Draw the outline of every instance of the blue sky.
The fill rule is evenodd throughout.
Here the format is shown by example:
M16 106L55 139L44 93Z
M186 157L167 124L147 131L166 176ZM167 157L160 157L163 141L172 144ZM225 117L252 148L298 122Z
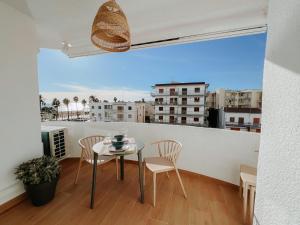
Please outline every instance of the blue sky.
M150 92L152 84L174 81L180 82L203 81L210 84L209 90L213 90L217 88L238 89L257 88L261 88L266 37L266 34L254 35L193 43L156 48L137 50L124 53L114 53L70 59L60 51L56 50L41 49L38 58L38 68L40 92L50 96L67 94L82 93L98 93L108 98L112 96L106 96L107 92L122 91L123 95L119 98L125 98L132 92L136 93L135 97Z

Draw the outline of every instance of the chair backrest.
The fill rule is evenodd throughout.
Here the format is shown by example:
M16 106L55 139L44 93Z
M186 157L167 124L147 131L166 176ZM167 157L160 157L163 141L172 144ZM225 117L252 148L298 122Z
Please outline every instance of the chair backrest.
M180 152L182 148L182 144L174 140L160 140L162 141L158 141L151 144L154 145L155 145L158 152L160 156L174 163L176 163Z
M80 139L78 142L81 147L82 151L82 153L81 153L84 160L93 160L93 152L92 148L95 144L104 140L105 138L105 136L97 135L93 136L91 136Z

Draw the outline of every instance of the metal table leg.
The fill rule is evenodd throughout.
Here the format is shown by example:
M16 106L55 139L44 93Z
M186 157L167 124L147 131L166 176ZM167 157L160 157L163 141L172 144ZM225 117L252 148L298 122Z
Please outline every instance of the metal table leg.
M124 180L124 156L120 156L120 180Z
M144 172L143 167L142 152L140 151L139 150L137 154L138 158L138 161L139 175L140 192L140 199L141 203L144 203L144 177L143 170Z
M93 209L94 205L94 198L96 186L96 178L97 166L98 154L94 152L94 156L93 169L92 184L91 198L90 203L90 208Z

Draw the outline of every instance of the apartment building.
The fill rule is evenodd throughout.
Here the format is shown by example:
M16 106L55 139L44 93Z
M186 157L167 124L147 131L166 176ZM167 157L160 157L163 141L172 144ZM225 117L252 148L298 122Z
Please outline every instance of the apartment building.
M261 109L257 108L238 108L226 107L224 108L219 110L219 127L225 129L235 130L240 131L247 131L256 132L260 133L261 129Z
M137 117L136 115L137 111L136 106L134 102L115 102L112 104L113 108L113 121L122 122L137 122Z
M149 123L154 121L154 104L153 102L137 101L135 102L137 111L137 122L140 123Z
M90 109L90 117L91 121L101 121L108 122L112 121L125 122L136 122L136 108L135 103L131 102L91 102L89 103Z
M262 105L262 91L260 90L248 89L250 90L232 90L218 89L214 92L212 92L208 93L207 97L206 102L208 108L212 108L221 109L225 107L247 108L257 108L261 109Z
M188 83L174 83L156 84L154 87L154 91L152 95L155 99L155 122L159 123L182 124L190 125L205 126L205 101L207 90L208 85L204 82L192 82Z

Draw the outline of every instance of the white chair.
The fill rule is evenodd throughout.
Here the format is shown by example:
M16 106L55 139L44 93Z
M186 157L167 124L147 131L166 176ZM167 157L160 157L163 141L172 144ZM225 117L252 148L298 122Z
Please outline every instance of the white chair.
M77 184L78 179L83 160L84 161L88 162L91 165L93 165L93 151L92 147L97 143L103 141L105 138L105 136L97 135L95 136L91 136L80 139L78 142L81 148L81 155L77 171L74 183ZM97 165L101 165L108 162L112 160L116 160L116 170L117 180L119 176L118 171L118 157L114 156L109 156L99 155L98 158Z
M153 143L151 144L156 146L154 147L158 150L159 156L155 157L149 157L144 159L144 172L146 167L153 173L153 204L155 207L156 201L156 174L159 173L166 172L169 178L168 172L171 171L175 170L182 189L185 198L187 198L187 195L182 182L180 175L176 166L176 162L178 158L180 152L182 148L182 144L176 141L172 140L164 140ZM144 173L144 179L145 177L145 171Z

